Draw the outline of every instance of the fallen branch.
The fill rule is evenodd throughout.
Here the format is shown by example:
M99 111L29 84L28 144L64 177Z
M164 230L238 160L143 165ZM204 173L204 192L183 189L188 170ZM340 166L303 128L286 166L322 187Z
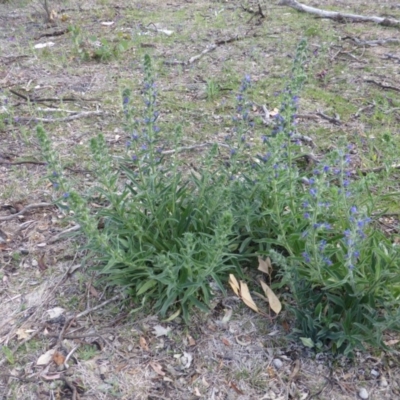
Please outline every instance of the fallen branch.
M400 57L397 56L390 53L386 53L385 55L384 53L384 57L387 59L391 59L396 61L400 61Z
M389 43L400 43L399 39L392 38L376 40L369 40L371 41L365 40L361 40L357 38L347 36L341 39L344 40L350 40L356 44L362 46L374 46L383 45Z
M62 122L71 121L77 119L94 115L102 115L104 111L90 111L86 112L83 112L65 117L57 118L46 118L30 117L32 118L24 117L14 117L14 122L40 122L47 123Z
M334 117L331 117L327 115L320 111L319 111L315 114L318 116L332 123L337 125L341 125L341 122L338 116Z
M400 164L394 164L388 167L384 166L383 166L367 169L360 169L362 170L352 172L352 175L356 175L357 173L361 173L362 175L366 175L369 173L378 173L383 171L387 169L387 168L396 169L396 170L400 169Z
M52 244L56 242L61 239L61 237L69 233L74 232L80 230L81 226L78 224L77 224L57 234L47 241L48 244Z
M169 65L190 65L204 56L204 55L213 51L219 46L237 41L245 39L251 37L256 37L256 33L251 36L246 34L246 35L242 36L232 37L228 39L225 39L217 40L212 44L210 45L199 54L196 55L191 57L188 61L175 61L177 60L167 61L169 60L164 61L164 64Z
M78 98L74 97L54 98L40 98L19 93L12 89L9 89L9 92L22 99L23 99L28 102L33 103L55 102L68 102L89 101L101 101L101 99L95 98Z
M299 3L295 0L282 0L277 4L283 6L288 6L297 10L301 12L304 12L316 15L321 18L327 18L342 22L342 21L359 22L373 22L383 26L394 27L400 27L400 21L393 19L374 16L365 16L353 14L349 14L331 11L324 10L312 7Z
M0 222L2 221L6 221L11 220L16 217L23 214L28 211L36 208L45 207L52 207L55 205L51 203L37 203L35 204L31 204L25 207L20 211L17 213L7 216L0 217Z
M389 90L393 90L399 92L400 92L400 88L394 86L388 85L384 83L375 81L375 80L367 78L365 78L364 81L370 83L372 83L382 88L383 89Z
M166 155L173 154L184 151L189 151L201 148L213 146L215 144L219 145L217 146L225 147L229 148L229 146L223 143L213 143L208 142L200 144L191 146L185 146L177 148L177 149L161 151L163 152L160 154Z

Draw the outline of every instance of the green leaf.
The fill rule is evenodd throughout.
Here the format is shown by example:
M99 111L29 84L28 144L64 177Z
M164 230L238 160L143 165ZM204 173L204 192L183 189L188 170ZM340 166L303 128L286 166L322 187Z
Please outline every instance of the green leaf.
M154 280L150 280L146 282L140 287L141 288L137 291L137 295L139 296L155 286L157 283L158 282Z
M311 348L313 348L315 345L311 338L301 337L300 338L300 339L302 342L304 346Z

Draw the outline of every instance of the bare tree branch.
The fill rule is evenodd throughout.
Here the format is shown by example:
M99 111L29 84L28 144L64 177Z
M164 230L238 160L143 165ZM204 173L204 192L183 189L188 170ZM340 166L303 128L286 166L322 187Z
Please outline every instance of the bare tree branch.
M320 9L308 6L300 3L295 0L281 0L277 5L288 6L297 10L301 12L304 12L316 15L321 18L327 18L339 21L343 21L346 20L354 22L373 22L385 26L396 27L400 27L400 21L393 19L374 16L365 16L353 14L349 14L331 11L325 10Z

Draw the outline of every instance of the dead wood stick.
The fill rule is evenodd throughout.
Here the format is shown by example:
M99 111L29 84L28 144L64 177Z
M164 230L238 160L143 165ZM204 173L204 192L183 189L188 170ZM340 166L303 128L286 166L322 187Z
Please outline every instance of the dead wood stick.
M370 83L372 83L382 88L383 89L389 90L393 90L399 92L400 92L400 88L390 85L388 85L384 83L375 81L375 80L367 78L365 78L364 81Z
M164 61L164 64L169 65L189 65L193 63L203 57L204 55L213 51L219 46L237 41L242 40L246 38L253 37L257 37L257 35L256 34L250 35L245 34L247 35L233 37L226 39L217 40L212 44L210 45L200 53L196 55L191 57L188 61L181 61L171 60L173 61L168 60Z
M109 303L119 299L121 298L121 295L119 294L109 299L98 305L85 310L85 311L82 312L77 314L74 318L75 319L85 316L90 313L99 309L103 307Z
M48 244L52 244L58 241L63 236L69 233L77 231L82 227L78 224L62 231L56 235L50 238L47 242Z
M344 40L350 40L354 42L356 44L362 46L374 46L383 45L389 43L399 43L400 41L399 39L394 38L382 39L366 41L358 39L359 38L348 36L345 37L341 39Z
M339 118L337 117L331 117L327 115L320 111L319 111L315 114L317 115L324 119L325 119L330 122L337 125L341 125L341 122Z
M41 122L45 123L62 122L70 121L84 117L86 117L94 115L101 115L104 113L101 111L90 111L86 112L83 112L65 117L59 118L55 118L51 119L51 118L25 117L14 117L14 122Z
M25 207L20 211L19 212L8 216L0 217L0 222L3 221L7 221L12 219L18 216L23 214L28 211L32 209L43 207L51 207L55 205L51 203L35 203L37 204L32 204L28 205Z
M321 18L327 18L339 21L343 21L346 20L354 22L372 22L376 23L380 25L394 27L400 27L400 21L393 19L374 16L365 16L354 14L350 14L319 9L305 5L300 3L295 0L282 0L277 4L283 6L288 6L297 10L297 11L304 12L316 15Z
M217 146L225 147L229 148L229 146L225 144L221 143L215 143L208 142L200 144L191 146L185 146L177 148L177 149L161 151L163 152L160 154L166 155L173 154L184 151L189 151L201 148L213 146L215 144L219 145Z
M381 167L377 167L368 169L362 169L358 171L353 172L351 173L354 175L356 175L359 171L362 175L366 175L369 173L377 173L381 172L387 168L388 167L383 166L379 166ZM389 168L394 169L400 169L400 164L394 164L390 166L389 167Z

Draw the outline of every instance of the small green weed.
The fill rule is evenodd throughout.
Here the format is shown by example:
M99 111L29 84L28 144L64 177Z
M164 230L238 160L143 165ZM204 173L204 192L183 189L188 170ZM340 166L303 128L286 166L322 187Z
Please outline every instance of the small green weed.
M91 345L84 345L80 347L80 348L77 355L79 359L86 361L91 359L97 355L98 351L95 346Z
M97 60L103 62L118 58L121 54L127 50L132 45L129 41L121 37L117 38L115 42L111 42L105 38L98 38L97 36L89 35L83 32L79 26L70 26L69 29L72 39L74 51L78 56L81 59L85 61L92 60Z
M12 351L6 346L3 346L0 348L6 358L8 363L12 365L16 364L15 363L15 359Z

